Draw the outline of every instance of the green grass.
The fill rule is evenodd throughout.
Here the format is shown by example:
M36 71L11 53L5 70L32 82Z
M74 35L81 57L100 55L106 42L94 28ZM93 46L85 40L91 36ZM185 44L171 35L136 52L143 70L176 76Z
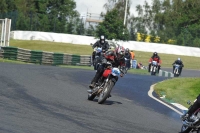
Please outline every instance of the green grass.
M10 42L10 46L33 50L38 50L50 52L54 52L65 53L83 55L91 55L91 54L93 51L92 47L89 45L78 45L66 43L47 42L45 41L32 41L26 40L28 41L20 40L11 40ZM181 58L185 66L184 69L200 69L200 57L183 56L168 54L163 54L159 53L159 57L160 56L163 63L160 65L163 67L171 67L172 69L172 65L171 64L179 57ZM136 58L137 62L141 62L146 66L148 65L148 61L151 56L152 56L152 52L146 52L138 51L134 51L135 55L135 60Z
M0 62L15 63L18 64L28 64L24 62L11 60L5 59L0 58Z
M170 101L182 104L183 105L186 107L188 107L187 102L188 100L193 101L197 97L200 92L200 78L174 78L172 79L166 80L157 84L154 89L155 89L155 92L160 96L166 95L166 99L168 99Z
M78 45L66 43L49 42L45 41L40 41L20 40L10 40L10 46L14 46L15 47L27 49L34 50L38 50L50 52L66 53L70 54L87 55L91 55L91 54L93 51L92 47L89 45Z

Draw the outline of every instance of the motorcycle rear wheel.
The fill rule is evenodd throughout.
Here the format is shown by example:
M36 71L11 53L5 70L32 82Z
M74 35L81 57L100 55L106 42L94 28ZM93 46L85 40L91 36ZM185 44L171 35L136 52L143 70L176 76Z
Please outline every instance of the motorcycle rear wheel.
M111 91L114 85L114 82L111 80L109 80L107 84L108 85L105 85L103 90L100 94L99 96L98 103L100 104L104 103L107 98L108 98L110 93L111 93Z
M189 126L183 125L182 124L181 131L180 133L191 133L189 132L193 129L188 127Z

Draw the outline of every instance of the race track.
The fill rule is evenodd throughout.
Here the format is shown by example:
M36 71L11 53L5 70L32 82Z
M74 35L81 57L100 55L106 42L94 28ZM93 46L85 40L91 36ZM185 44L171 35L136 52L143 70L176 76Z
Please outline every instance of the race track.
M96 100L92 101L87 101L87 93L88 85L94 75L94 71L64 68L51 66L29 65L2 63L0 63L1 68L0 73L0 133L90 133L92 132L101 133L105 132L110 133L179 133L181 126L181 122L177 113L165 106L150 98L147 93L151 85L167 78L153 76L128 74L124 77L120 78L113 90L112 95L103 105L99 105Z

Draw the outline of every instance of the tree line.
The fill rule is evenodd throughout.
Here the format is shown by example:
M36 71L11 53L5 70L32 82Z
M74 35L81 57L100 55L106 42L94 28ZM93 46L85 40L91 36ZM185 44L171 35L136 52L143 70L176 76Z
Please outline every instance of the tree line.
M76 3L72 0L1 0L0 5L0 17L3 18L7 17L12 19L12 30L27 30L36 31L55 32L60 33L79 34L83 34L84 31L83 26L84 28L84 23L80 17L79 13L75 10L76 6Z
M160 43L169 43L171 44L187 46L200 47L200 10L199 5L200 7L200 1L198 0L152 0L151 5L147 2L145 1L143 5L138 5L137 4L136 9L138 16L131 16L129 20L133 24L131 27L135 34L137 32L142 33L146 35L149 35L153 38L149 40L153 40L157 35L160 39Z
M109 39L131 40L138 41L143 41L150 40L148 42L163 43L187 46L200 47L200 7L200 0L152 0L150 5L146 0L143 5L137 5L136 10L137 16L132 15L130 14L131 0L127 0L127 10L126 23L124 24L126 0L107 0L107 3L104 4L105 12L101 12L101 16L105 19L102 23L97 24L97 26L90 24L86 28L83 18L80 17L80 13L75 10L76 6L76 2L73 0L1 0L0 5L0 18L4 18L7 17L12 19L12 30L26 30L63 33L83 35L89 35L99 37L102 33Z

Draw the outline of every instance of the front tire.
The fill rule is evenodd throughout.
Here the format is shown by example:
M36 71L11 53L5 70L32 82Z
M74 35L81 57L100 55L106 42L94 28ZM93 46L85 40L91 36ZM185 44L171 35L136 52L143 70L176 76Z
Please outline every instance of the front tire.
M178 77L180 75L178 74L176 74L178 70L178 73L179 73L178 69L175 69L174 73L174 77Z
M107 84L107 86L106 84L103 90L100 94L99 96L98 103L100 104L104 103L107 98L108 98L115 83L111 80L109 80Z
M189 126L183 125L182 124L181 131L180 133L191 133L189 132L193 129L188 127Z
M155 76L156 74L156 70L154 73L155 66L150 66L152 67L151 71L151 75Z

